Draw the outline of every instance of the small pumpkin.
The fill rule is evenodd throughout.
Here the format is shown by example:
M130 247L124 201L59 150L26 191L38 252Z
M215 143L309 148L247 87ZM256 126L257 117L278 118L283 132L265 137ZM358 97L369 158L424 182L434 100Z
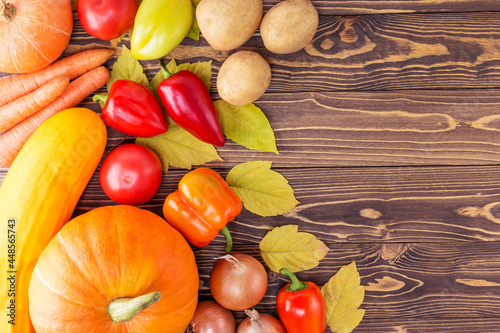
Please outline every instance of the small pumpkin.
M97 208L79 216L67 223L51 241L42 253L33 272L29 289L29 310L33 325L38 333L59 332L83 333L96 332L144 332L153 333L157 332L184 333L197 307L199 279L194 255L186 240L162 218L151 212L131 206L118 205Z
M13 73L22 73L35 71L45 67L53 62L58 58L69 43L73 27L73 17L71 5L71 1L67 0L0 0L0 72Z

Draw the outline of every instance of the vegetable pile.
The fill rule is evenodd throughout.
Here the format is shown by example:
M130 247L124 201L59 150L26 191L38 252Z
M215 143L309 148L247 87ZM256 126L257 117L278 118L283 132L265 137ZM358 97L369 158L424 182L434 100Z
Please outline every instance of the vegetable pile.
M311 281L301 282L294 273L315 268L330 249L312 234L298 231L298 225L276 226L259 243L262 262L254 255L233 252L229 227L244 208L259 217L285 214L299 204L288 181L272 167L272 161L250 161L232 166L225 179L214 170L201 165L221 159L216 147L224 147L227 138L245 148L278 154L274 131L263 110L255 105L272 82L272 68L263 56L253 51L237 50L223 62L216 79L219 99L214 101L209 91L212 83L212 61L179 64L161 59L179 45L186 36L198 41L200 33L215 50L234 50L245 44L260 26L264 43L271 52L283 54L299 51L312 41L318 26L317 12L309 0L285 0L264 14L262 0L141 0L84 0L72 1L83 30L115 47L129 36L131 49L123 45L110 73L103 65L115 52L106 48L82 51L56 61L69 42L73 22L70 1L48 0L46 8L59 8L58 16L31 0L0 2L0 71L20 73L0 80L0 166L11 166L0 188L0 221L8 221L9 235L0 241L0 245L12 251L0 255L0 270L16 275L11 279L1 279L2 290L14 290L0 295L0 304L5 310L14 305L18 318L0 322L0 332L167 332L282 333L325 332L328 325L334 332L350 332L362 321L364 291L354 262L340 269L321 289ZM220 232L227 238L226 253L221 253L210 274L209 287L213 300L198 301L199 275L192 247L207 247ZM118 205L96 208L69 221L81 195L95 171L105 194ZM172 167L189 170L178 183L177 189L164 196L163 217L134 206L146 205L160 190L163 175ZM268 269L292 281L276 294L276 308L279 318L255 310L268 291ZM119 144L105 154L106 127L135 138L135 143ZM26 41L11 28L15 19L23 23L39 44L34 51L25 47ZM86 108L73 108L105 84L107 91L92 96L102 107L102 116ZM41 35L46 20L29 26L22 16L44 14L57 29ZM149 80L139 60L157 60L161 69ZM287 24L293 25L293 37L278 33ZM4 54L8 46L11 54L21 57L23 66ZM237 323L233 311L245 311L246 318ZM17 39L7 45L5 36Z

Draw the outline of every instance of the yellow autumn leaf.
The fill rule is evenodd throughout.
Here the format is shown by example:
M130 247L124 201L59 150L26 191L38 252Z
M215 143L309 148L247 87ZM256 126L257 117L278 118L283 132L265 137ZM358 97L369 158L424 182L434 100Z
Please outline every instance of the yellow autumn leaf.
M124 79L134 81L143 85L149 88L149 82L145 74L142 66L138 60L133 57L129 49L124 45L122 48L122 52L113 65L112 70L110 75L110 79L107 84L107 89L109 93L112 85L116 80Z
M242 106L235 106L230 104L223 100L216 100L214 104L223 133L231 140L242 145L247 148L263 151L278 153L275 136L268 119L259 107L252 103Z
M298 232L298 225L285 225L273 229L262 239L259 245L262 257L267 266L273 271L279 273L280 269L287 268L294 272L298 272L316 267L319 263L326 255L329 250L327 246L313 235L305 232Z
M226 177L226 181L231 188L240 198L245 208L255 214L262 216L274 216L284 214L294 208L299 202L296 200L293 189L283 175L271 169L272 161L251 161L238 164L231 169Z
M342 267L321 289L321 291L325 299L327 311L327 324L333 333L348 333L353 331L359 324L363 318L365 310L358 307L363 303L364 295L364 286L360 285L360 277L354 261L348 265Z

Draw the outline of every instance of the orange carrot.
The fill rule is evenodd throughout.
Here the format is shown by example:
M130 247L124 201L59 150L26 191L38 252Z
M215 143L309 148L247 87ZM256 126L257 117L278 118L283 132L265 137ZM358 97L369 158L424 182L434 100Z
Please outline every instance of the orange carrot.
M67 77L58 77L33 92L19 98L0 108L0 133L4 132L49 104L64 92L70 83L70 79Z
M106 84L110 77L109 71L104 67L101 66L90 71L73 81L69 85L65 92L57 98L51 103L3 134L0 138L0 166L10 166L15 157L28 139L41 124L50 117L62 110L74 107L84 100L89 95L93 92Z
M80 52L57 61L43 69L33 72L10 76L0 79L0 107L37 89L57 77L66 76L72 80L92 69L104 63L114 53L113 49L93 49Z

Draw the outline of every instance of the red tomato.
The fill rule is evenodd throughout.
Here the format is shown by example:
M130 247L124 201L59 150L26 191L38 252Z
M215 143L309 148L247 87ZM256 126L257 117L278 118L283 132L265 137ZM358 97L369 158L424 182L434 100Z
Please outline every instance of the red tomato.
M111 40L120 36L133 26L136 13L138 9L137 0L77 0L77 12L79 20L82 26L90 35L103 40Z
M110 199L120 204L137 205L141 205L150 201L159 189L161 183L162 173L161 163L156 154L147 148L137 144L125 144L117 148L110 152L103 162L99 172L99 178L101 186Z

